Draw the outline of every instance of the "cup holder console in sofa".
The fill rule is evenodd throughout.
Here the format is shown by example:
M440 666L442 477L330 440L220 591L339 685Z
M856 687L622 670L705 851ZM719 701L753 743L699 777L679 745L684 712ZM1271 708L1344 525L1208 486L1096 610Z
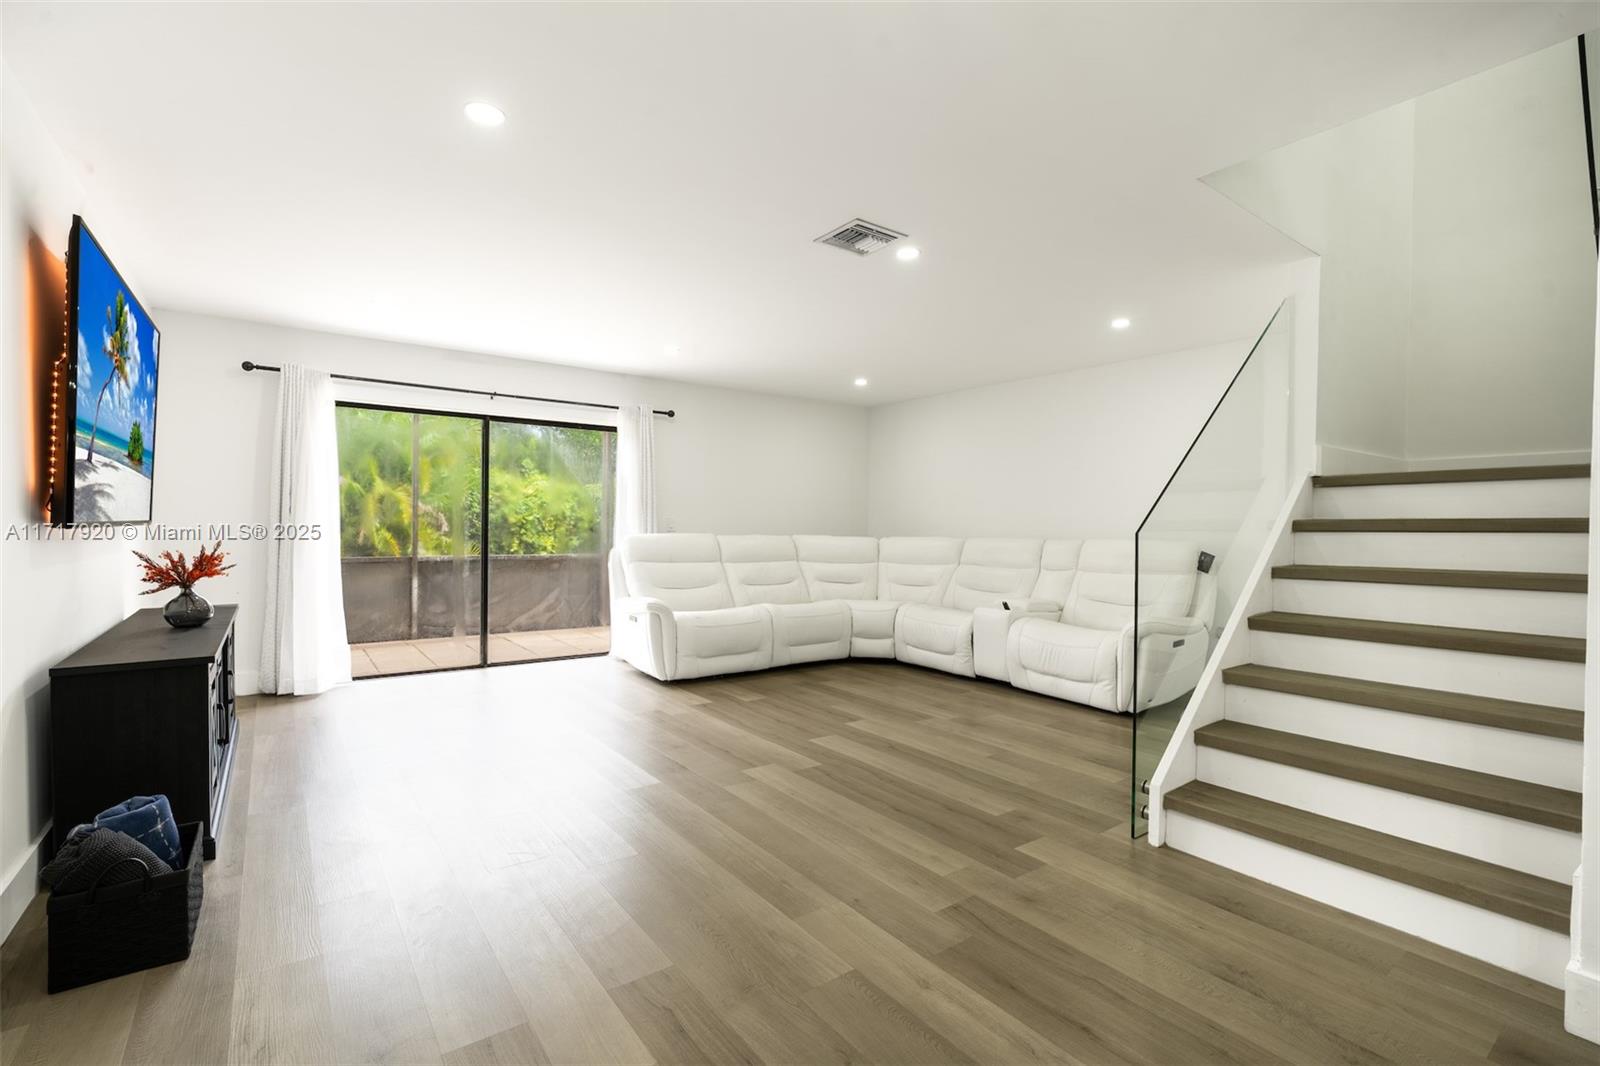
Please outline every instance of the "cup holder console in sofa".
M1143 545L1140 563L1140 633L1133 633L1134 557L1132 541L1118 540L673 534L630 535L613 551L610 560L612 653L659 680L678 681L808 662L855 658L890 658L963 676L980 676L1111 711L1131 710L1136 639L1140 644L1139 709L1177 698L1195 686L1206 659L1216 594L1212 577L1197 570L1198 549L1178 541Z

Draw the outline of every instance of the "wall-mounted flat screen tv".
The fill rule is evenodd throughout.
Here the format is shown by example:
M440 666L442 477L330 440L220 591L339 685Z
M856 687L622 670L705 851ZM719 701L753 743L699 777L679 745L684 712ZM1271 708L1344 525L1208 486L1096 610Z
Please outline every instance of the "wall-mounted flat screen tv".
M74 218L67 261L68 345L64 408L68 462L57 496L57 520L66 524L150 522L157 442L156 413L160 333L80 216Z

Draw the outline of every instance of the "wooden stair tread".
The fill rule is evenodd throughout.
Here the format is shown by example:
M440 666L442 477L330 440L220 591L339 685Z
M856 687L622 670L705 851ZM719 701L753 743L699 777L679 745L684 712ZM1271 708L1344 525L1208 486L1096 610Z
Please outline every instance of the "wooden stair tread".
M1306 518L1293 520L1293 532L1395 532L1418 533L1588 533L1589 523L1588 517L1481 517L1477 518Z
M1313 484L1318 487L1339 487L1522 480L1586 478L1590 476L1590 464L1566 464L1557 465L1515 466L1329 475L1314 475Z
M1367 619L1271 611L1251 616L1248 621L1250 630L1304 635L1581 663L1586 659L1584 638L1506 632Z
M1587 575L1571 573L1472 570L1334 565L1290 564L1272 567L1272 576L1276 579L1373 583L1469 588L1586 593Z
M1581 828L1581 793L1300 735L1226 720L1201 727L1195 734L1196 744L1252 757L1573 832Z
M1184 813L1247 834L1561 933L1569 932L1571 889L1565 884L1203 782L1188 783L1164 797L1166 811Z
M1576 741L1581 740L1584 715L1582 711L1467 694L1253 664L1223 669L1224 683L1229 684L1427 716Z

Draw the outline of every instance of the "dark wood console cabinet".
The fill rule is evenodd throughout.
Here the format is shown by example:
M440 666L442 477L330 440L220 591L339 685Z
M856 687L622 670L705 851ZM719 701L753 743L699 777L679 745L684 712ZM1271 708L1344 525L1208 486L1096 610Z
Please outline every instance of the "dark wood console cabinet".
M167 794L177 823L204 821L204 858L214 858L232 763L235 731L234 652L236 605L217 605L215 617L200 627L180 631L167 625L160 609L140 610L51 669L51 750L54 840L57 847L74 826L132 795Z

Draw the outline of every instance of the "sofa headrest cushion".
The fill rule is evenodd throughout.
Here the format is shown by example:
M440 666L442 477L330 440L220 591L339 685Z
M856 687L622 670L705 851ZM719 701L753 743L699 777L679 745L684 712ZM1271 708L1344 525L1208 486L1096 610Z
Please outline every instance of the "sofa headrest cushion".
M1036 539L995 538L972 538L965 541L944 602L945 606L969 610L993 604L998 600L1029 597L1038 575L1043 541Z
M877 598L878 580L878 540L872 537L858 536L796 535L794 540L801 571L813 601L832 599L870 600Z
M708 534L634 534L625 538L619 548L630 595L658 598L674 611L707 610L735 606L723 569L716 537Z
M1083 541L1076 539L1058 539L1044 540L1039 575L1032 591L1031 599L1066 606L1077 571Z
M778 535L726 535L718 537L723 564L732 595L739 606L760 603L791 604L808 602L809 596L798 564L793 537Z
M959 561L962 541L957 538L912 537L884 537L879 543L879 599L903 602L942 604L950 580Z
M671 533L652 533L648 534L635 534L624 537L620 547L625 564L652 562L720 562L720 551L716 536L711 534Z
M1134 542L1130 540L1085 540L1079 560L1079 569L1063 619L1073 625L1106 630L1119 629L1133 620L1134 586ZM1171 541L1147 541L1140 546L1138 593L1142 617L1182 618L1188 614L1197 581L1197 549L1188 543Z

